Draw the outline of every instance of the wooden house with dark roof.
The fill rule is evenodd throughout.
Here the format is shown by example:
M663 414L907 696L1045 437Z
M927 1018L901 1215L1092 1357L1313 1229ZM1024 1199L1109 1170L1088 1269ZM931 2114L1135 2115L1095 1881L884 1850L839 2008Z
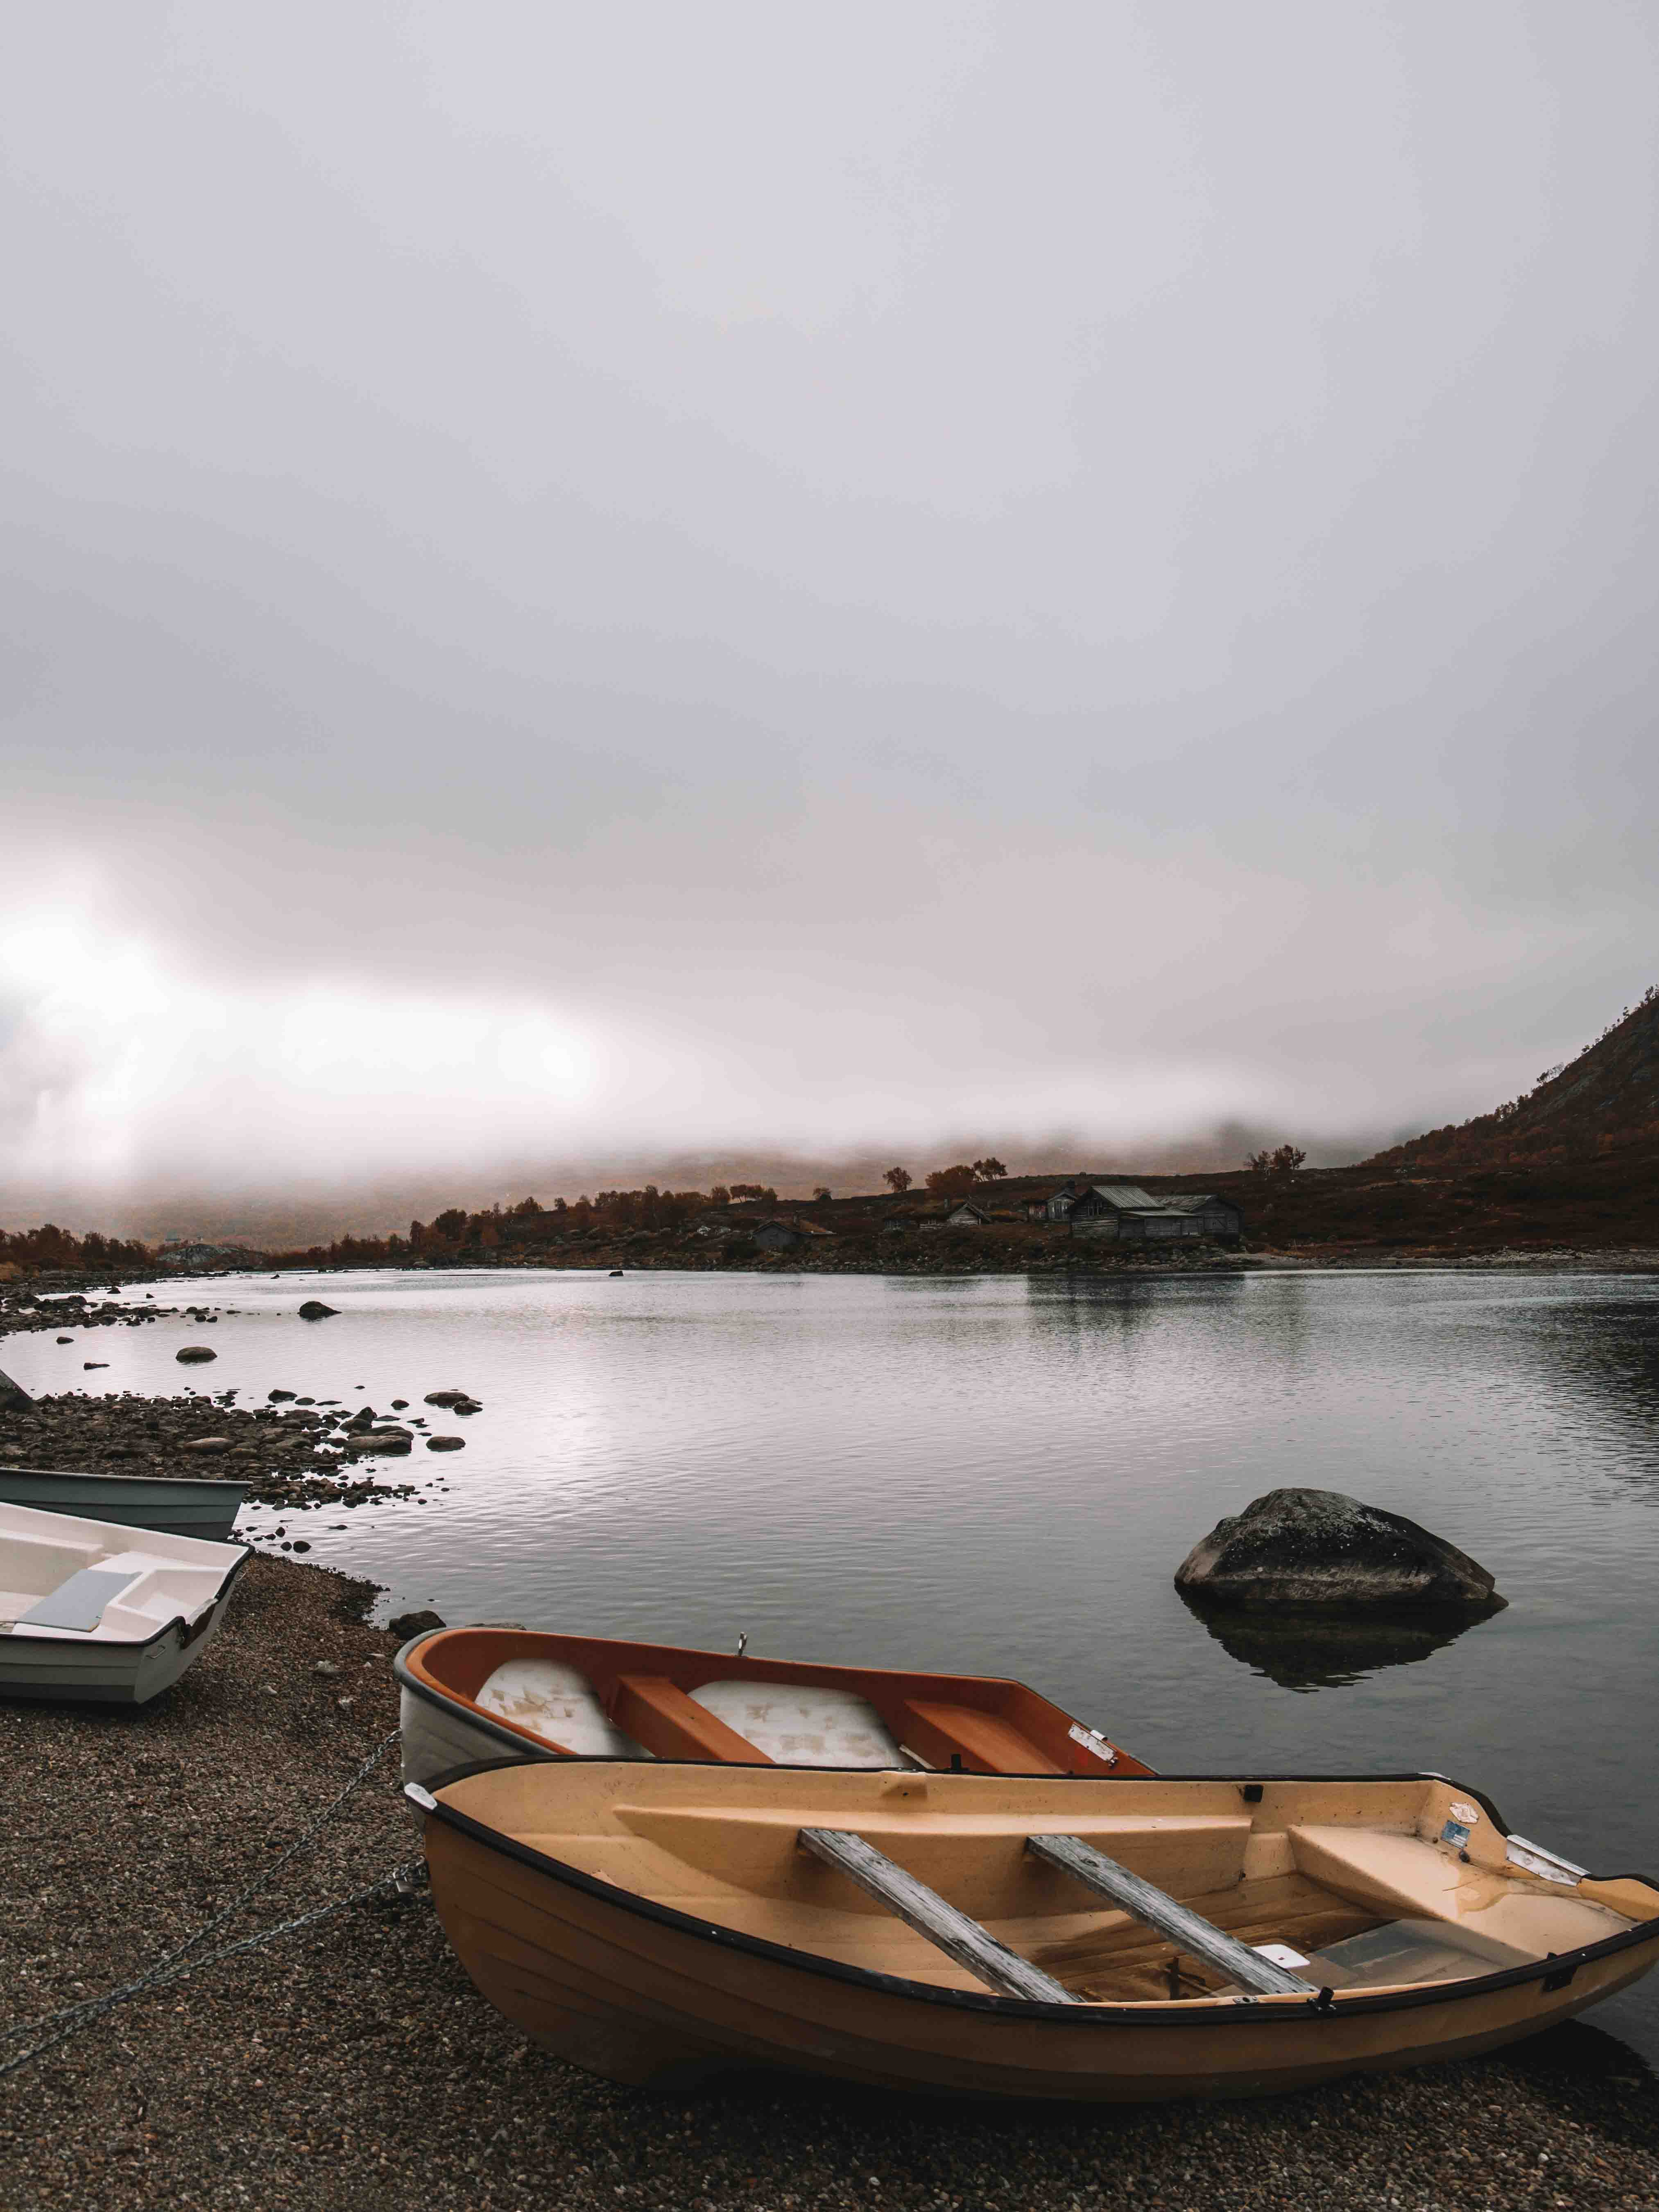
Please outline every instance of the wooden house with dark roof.
M1073 1235L1136 1243L1158 1243L1177 1240L1236 1241L1243 1232L1240 1210L1225 1199L1213 1193L1172 1194L1155 1197L1142 1188L1130 1183L1093 1184L1073 1198L1066 1217Z

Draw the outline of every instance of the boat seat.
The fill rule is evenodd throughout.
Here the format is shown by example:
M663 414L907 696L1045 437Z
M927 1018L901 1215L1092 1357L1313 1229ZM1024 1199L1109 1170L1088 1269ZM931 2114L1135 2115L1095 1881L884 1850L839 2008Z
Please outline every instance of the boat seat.
M1067 1771L1043 1755L1021 1731L1002 1718L966 1705L911 1699L903 1705L904 1745L933 1768L950 1769L957 1759L966 1771L989 1773L1059 1775Z
M660 1759L744 1764L773 1764L766 1753L712 1712L708 1711L665 1677L627 1674L619 1678L612 1707L612 1720L649 1752Z
M136 1580L143 1571L83 1568L70 1575L58 1587L16 1618L15 1628L49 1627L85 1633L96 1631L106 1607Z
M647 1754L610 1721L589 1679L574 1668L547 1659L526 1658L508 1661L496 1667L477 1692L473 1702L483 1711L506 1720L561 1749L581 1756L638 1759Z
M726 1724L769 1759L779 1764L854 1769L900 1769L906 1764L897 1742L870 1702L848 1688L769 1683L763 1680L726 1680L702 1685L690 1693L693 1702Z

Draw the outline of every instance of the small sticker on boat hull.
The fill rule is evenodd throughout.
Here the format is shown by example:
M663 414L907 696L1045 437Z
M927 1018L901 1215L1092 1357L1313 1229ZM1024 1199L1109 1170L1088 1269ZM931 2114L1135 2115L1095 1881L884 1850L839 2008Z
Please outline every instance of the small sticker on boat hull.
M1068 1736L1107 1764L1115 1764L1117 1755L1115 1749L1101 1732L1085 1727L1074 1722L1068 1729Z

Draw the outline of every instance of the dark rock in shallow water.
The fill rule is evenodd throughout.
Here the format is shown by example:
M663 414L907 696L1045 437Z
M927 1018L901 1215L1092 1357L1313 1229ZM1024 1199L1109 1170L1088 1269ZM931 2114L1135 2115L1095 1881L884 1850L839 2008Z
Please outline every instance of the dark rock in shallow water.
M301 1304L298 1310L300 1317L313 1320L336 1316L339 1311L318 1300L309 1299Z
M176 1360L185 1364L199 1364L214 1361L218 1357L212 1348L198 1346L189 1346L182 1348L176 1353Z
M1493 1577L1464 1553L1405 1517L1332 1492L1283 1488L1255 1499L1240 1515L1222 1520L1185 1559L1174 1577L1178 1589L1204 1607L1376 1613L1442 1610L1474 1613L1495 1611L1507 1603L1496 1591Z
M418 1634L445 1627L446 1624L442 1617L434 1610L428 1608L409 1611L394 1618L388 1622L388 1631L404 1642Z
M449 1435L435 1435L427 1438L427 1448L430 1450L442 1452L458 1450L465 1448L465 1440L460 1437Z

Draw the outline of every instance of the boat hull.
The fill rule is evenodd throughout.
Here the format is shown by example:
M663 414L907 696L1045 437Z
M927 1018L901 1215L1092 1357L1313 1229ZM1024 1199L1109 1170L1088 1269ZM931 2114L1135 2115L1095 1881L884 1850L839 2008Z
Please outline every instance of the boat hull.
M1487 2051L1570 2018L1643 1977L1659 1957L1659 1888L1638 1879L1522 1874L1497 1814L1437 1777L1124 1782L629 1765L595 1759L498 1765L412 1796L422 1807L434 1899L450 1942L482 1995L527 2035L588 2071L636 2085L677 2089L719 2074L761 2068L929 2094L1100 2103L1255 2096ZM1079 1836L1161 1871L1219 1917L1186 1913L1188 1938L1243 1931L1231 1955L1266 1975L1258 1918L1277 1925L1310 1980L1211 1980L1191 1996L1164 1993L1168 1942L1046 1864L1029 1846L1044 1835L1079 1847ZM803 1844L848 1834L911 1891L893 1917ZM1395 1960L1425 1911L1462 1962L1404 1982L1354 1966L1354 1950ZM941 1911L978 1936L1049 1989L1000 1996L939 1929Z
M156 1635L141 1643L28 1637L16 1632L0 1637L0 1698L15 1700L144 1705L171 1687L218 1636L234 1579L234 1576L193 1630L180 1620L169 1624Z
M404 1681L399 1685L399 1713L403 1780L424 1784L463 1767L505 1757L520 1757L551 1760L562 1756L556 1749L538 1746L524 1735L493 1723L459 1702L422 1696Z
M35 1469L0 1467L0 1504L15 1504L167 1534L220 1542L231 1541L234 1522L246 1495L246 1484L193 1479L122 1476L86 1472Z
M729 2071L765 2068L936 2094L1111 2103L1267 2095L1312 2086L1352 2074L1476 2056L1565 2020L1641 1977L1652 1964L1650 1954L1623 1953L1580 1967L1569 1990L1546 1993L1539 1981L1403 2011L1266 2021L1231 2014L1205 2027L1183 2018L1070 2021L1034 2016L1012 2033L1006 2017L899 1990L875 1989L748 1953L726 1951L511 1859L481 1839L429 1824L427 1850L445 1934L482 1995L536 2042L587 2070L621 2081L672 2091Z

